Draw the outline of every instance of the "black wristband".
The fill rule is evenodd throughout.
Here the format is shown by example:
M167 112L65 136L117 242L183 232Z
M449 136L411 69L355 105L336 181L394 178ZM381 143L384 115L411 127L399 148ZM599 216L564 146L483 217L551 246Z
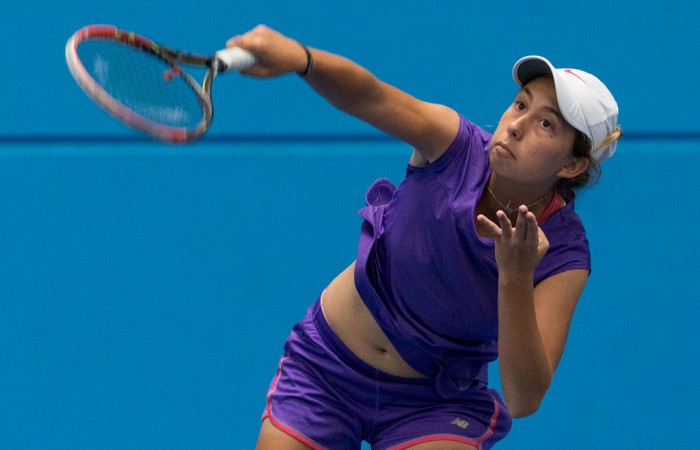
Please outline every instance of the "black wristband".
M299 42L299 43L305 52L307 57L307 64L306 68L302 71L298 71L297 74L302 77L304 77L308 75L311 71L313 67L313 58L310 51L307 46Z

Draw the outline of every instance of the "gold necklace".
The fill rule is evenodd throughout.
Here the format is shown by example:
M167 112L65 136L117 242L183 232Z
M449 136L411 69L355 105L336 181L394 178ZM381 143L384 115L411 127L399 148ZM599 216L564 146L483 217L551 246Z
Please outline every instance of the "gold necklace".
M507 205L505 205L498 199L487 185L486 188L495 201L504 209L507 214L511 214L519 209L519 204L517 207L513 208L510 207L511 203L511 200L508 201ZM541 198L535 202L531 204L525 206L529 209L545 200L551 193L547 193Z

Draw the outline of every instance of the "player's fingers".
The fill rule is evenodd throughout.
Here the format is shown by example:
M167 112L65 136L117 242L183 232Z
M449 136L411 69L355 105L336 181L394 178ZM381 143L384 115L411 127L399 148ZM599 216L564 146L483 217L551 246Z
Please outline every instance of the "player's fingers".
M500 238L501 234L501 228L495 223L482 214L477 216L477 220L487 229L494 239Z
M518 210L518 215L516 219L515 236L517 240L523 241L526 239L528 232L529 225L527 217L528 213L528 209L525 205L521 205Z
M513 229L512 224L510 220L505 212L499 209L496 214L497 218L499 221L502 237L509 239L513 236Z
M226 47L235 47L240 46L239 43L241 39L241 35L237 35L230 38L226 41Z
M532 212L528 212L525 217L525 220L527 224L527 232L524 239L529 239L537 241L539 238L539 227L536 216Z

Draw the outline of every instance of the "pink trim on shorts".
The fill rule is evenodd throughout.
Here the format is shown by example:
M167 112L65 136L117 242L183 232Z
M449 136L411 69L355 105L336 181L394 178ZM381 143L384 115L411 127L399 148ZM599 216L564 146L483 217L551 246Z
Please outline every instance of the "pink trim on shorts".
M271 384L270 388L266 395L266 407L261 420L269 419L272 425L314 450L324 450L324 448L293 428L292 428L275 418L271 410L271 394L276 390L278 382L282 373L282 365L288 357L284 356L280 360L277 373Z
M468 439L453 435L430 435L432 436L427 436L403 443L391 448L391 450L403 450L413 446L429 442L444 441L453 441L462 443L474 446L478 449L481 448L480 444L474 441Z
M494 413L491 418L489 426L484 435L475 440L453 435L442 435L438 434L434 435L426 436L409 441L403 443L393 447L389 450L404 450L413 446L429 442L442 441L451 441L458 442L473 446L480 450L482 447L482 443L492 436L500 414L500 406L498 402L494 401L495 408Z

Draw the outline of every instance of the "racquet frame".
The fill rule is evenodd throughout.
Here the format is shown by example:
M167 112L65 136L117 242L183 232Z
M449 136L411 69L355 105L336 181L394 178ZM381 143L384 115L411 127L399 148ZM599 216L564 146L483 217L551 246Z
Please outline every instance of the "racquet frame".
M211 97L212 82L218 71L218 63L215 57L190 53L163 46L134 32L123 30L111 25L88 25L75 32L68 41L65 49L67 65L75 80L87 95L112 115L125 123L165 141L176 143L184 143L198 138L206 132L213 120L213 105ZM77 50L80 43L89 40L101 40L117 42L150 54L168 64L186 82L196 95L202 110L202 120L194 127L177 127L164 125L142 116L111 96L90 74L79 59ZM182 64L208 68L201 85L191 76L181 68Z

